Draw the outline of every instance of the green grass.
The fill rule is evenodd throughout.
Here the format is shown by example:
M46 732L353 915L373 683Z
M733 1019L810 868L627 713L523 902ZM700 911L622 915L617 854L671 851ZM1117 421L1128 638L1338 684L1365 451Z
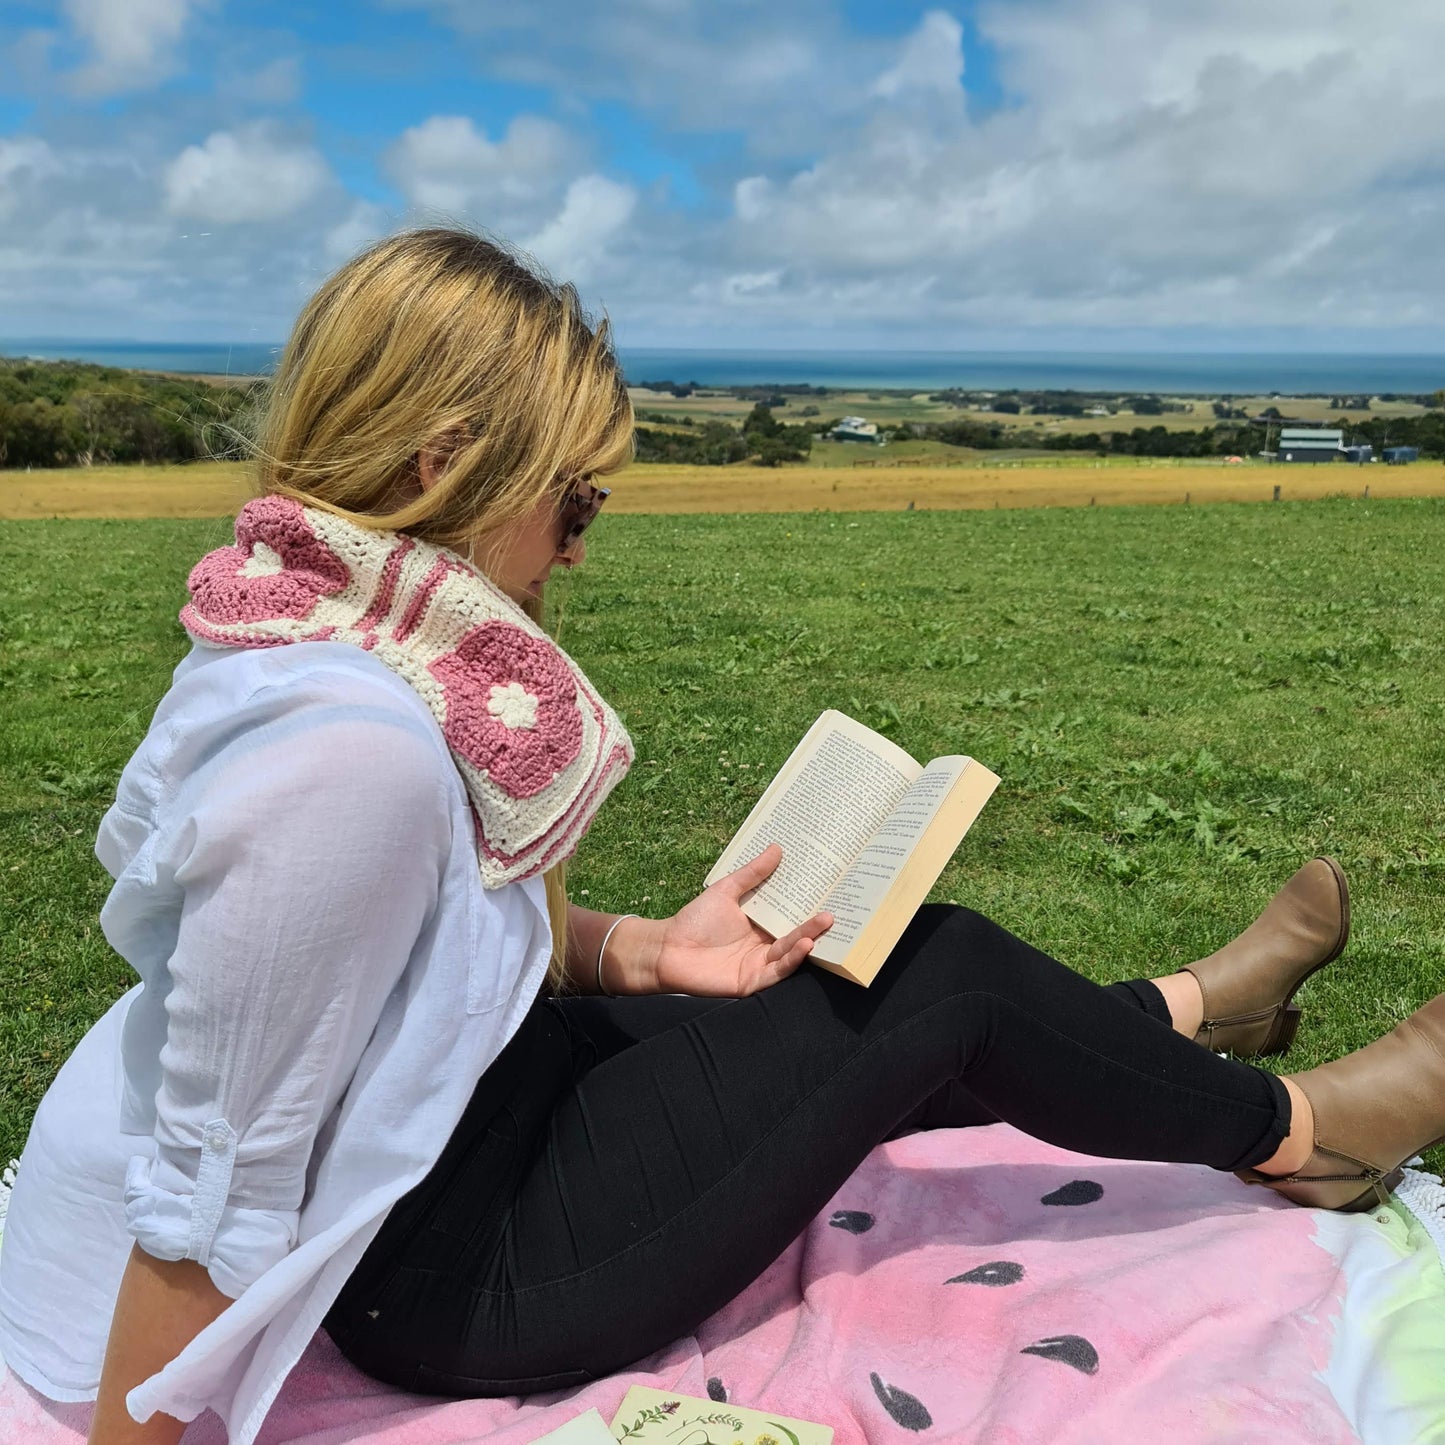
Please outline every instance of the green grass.
M1445 985L1445 611L1436 559L1445 551L1445 503L1333 501L1262 506L773 516L603 517L586 567L563 588L561 638L626 717L639 760L590 833L571 875L574 897L600 907L663 914L686 900L772 773L819 710L834 705L889 733L919 758L965 750L997 769L1005 781L935 893L970 904L1100 981L1173 969L1233 936L1302 860L1321 850L1342 859L1354 883L1354 939L1345 958L1306 986L1306 1023L1288 1065L1297 1069L1363 1043ZM33 522L0 524L0 673L6 692L0 731L0 899L5 1007L0 1019L0 1159L17 1151L37 1099L78 1036L130 982L96 924L108 881L91 853L97 823L185 645L175 620L189 564L225 536L224 524L204 522Z

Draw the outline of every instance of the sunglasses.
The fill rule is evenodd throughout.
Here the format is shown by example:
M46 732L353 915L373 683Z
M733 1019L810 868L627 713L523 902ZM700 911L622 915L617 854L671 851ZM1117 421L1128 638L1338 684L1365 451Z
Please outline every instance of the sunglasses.
M610 488L598 488L584 481L576 483L569 491L564 499L559 515L558 551L565 552L572 549L595 518L611 492Z

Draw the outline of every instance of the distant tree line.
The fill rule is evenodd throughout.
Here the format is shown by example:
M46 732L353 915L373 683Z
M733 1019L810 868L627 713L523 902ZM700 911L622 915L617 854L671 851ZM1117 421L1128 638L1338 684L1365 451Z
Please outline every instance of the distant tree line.
M904 423L893 432L898 439L922 438L978 450L1041 450L1158 457L1193 457L1234 454L1246 450L1258 450L1264 433L1244 426L1215 425L1193 430L1171 430L1161 425L1080 433L1043 432L984 420L963 419L939 423Z
M1072 435L1049 434L1035 443L1045 450L1086 451L1104 454L1150 457L1202 457L1239 454L1258 449L1263 439L1262 432L1245 427L1209 426L1198 429L1170 429L1157 425L1102 433L1087 433Z
M754 386L734 386L727 389L740 399L761 401L770 406L786 406L790 397L827 397L830 388L806 383L766 383Z
M734 385L716 389L744 400L760 401L770 406L786 406L790 396L821 397L829 394L829 388L806 383L766 383L757 385ZM669 379L639 381L631 384L634 388L670 394L679 399L690 396L703 388L698 381L679 382Z
M701 388L697 381L677 382L671 379L663 380L646 380L633 383L635 387L660 393L669 393L679 399L689 397Z
M11 468L82 466L118 462L182 462L241 454L234 435L254 402L257 383L218 385L143 374L77 362L44 362L0 358L0 467Z
M1438 459L1445 458L1445 410L1432 410L1418 416L1386 418L1377 416L1358 421L1340 421L1335 424L1347 429L1350 442L1366 442L1374 447L1377 455L1387 446L1413 446L1419 448L1422 456Z
M939 423L902 423L891 433L898 439L922 438L977 450L1040 450L1148 457L1201 457L1249 454L1264 449L1265 429L1259 425L1222 422L1196 429L1169 429L1161 425L1079 433L1044 432L985 420L962 419ZM1415 445L1425 457L1445 459L1445 410L1434 410L1418 416L1335 421L1350 443L1370 443L1378 453L1386 446Z
M776 466L785 462L805 460L811 448L814 430L808 425L789 426L779 421L768 403L758 402L739 428L720 420L707 420L700 425L690 424L682 431L662 431L650 425L636 428L636 456L639 461L718 465L750 459L757 465ZM663 421L662 413L642 414Z
M711 420L682 432L664 431L648 426L638 426L635 431L636 456L639 461L684 463L698 465L723 465L746 459L748 452L747 444L738 430L726 422Z
M1167 400L1155 394L1123 396L1067 390L1014 390L987 394L954 389L948 389L930 394L930 400L961 408L984 409L999 414L1017 415L1029 413L1059 417L1082 417L1088 407L1106 407L1110 412L1125 411L1140 415L1158 415L1183 412L1188 409L1185 403Z

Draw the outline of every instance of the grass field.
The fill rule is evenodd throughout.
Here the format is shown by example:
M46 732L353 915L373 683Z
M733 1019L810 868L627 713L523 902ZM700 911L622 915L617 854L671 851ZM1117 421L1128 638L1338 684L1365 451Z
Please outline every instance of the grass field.
M1330 465L1224 465L1221 461L1002 455L942 448L938 443L904 443L879 449L825 443L816 464L769 469L743 463L722 468L638 463L610 480L609 513L651 514L822 511L918 510L1197 504L1202 502L1268 500L1277 484L1284 500L1307 500L1347 494L1358 496L1369 486L1371 498L1445 497L1445 463L1425 462L1403 467ZM232 515L250 494L250 467L234 462L171 466L117 466L0 473L0 519L77 518L218 518Z
M1445 606L1437 563L1445 544L1445 501L1335 501L1257 506L742 516L607 516L597 522L589 560L558 594L562 639L623 713L638 745L638 764L592 829L572 874L574 897L599 906L664 915L690 897L724 842L801 733L823 707L836 706L889 733L918 757L965 750L995 767L1005 781L935 893L971 904L1101 981L1174 968L1229 939L1306 856L1326 850L1343 860L1355 885L1354 939L1345 958L1306 986L1306 1024L1288 1064L1298 1068L1363 1042L1445 985ZM0 523L0 669L7 701L0 723L0 901L6 1009L0 1015L0 1159L17 1150L37 1099L77 1037L131 981L96 924L108 881L90 853L98 821L185 645L174 618L191 562L227 536L224 522L170 521Z

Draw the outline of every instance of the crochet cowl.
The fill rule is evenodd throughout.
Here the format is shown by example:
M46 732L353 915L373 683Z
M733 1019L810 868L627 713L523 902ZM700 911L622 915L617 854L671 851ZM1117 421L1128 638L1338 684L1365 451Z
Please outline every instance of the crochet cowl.
M413 687L437 720L473 805L482 882L489 889L535 875L573 854L598 808L632 763L634 753L627 731L578 666L513 602L459 555L400 533L377 531L273 495L249 503L237 518L234 543L203 556L189 576L190 603L179 613L183 627L198 644L211 647L268 647L306 641L341 641L369 652Z

